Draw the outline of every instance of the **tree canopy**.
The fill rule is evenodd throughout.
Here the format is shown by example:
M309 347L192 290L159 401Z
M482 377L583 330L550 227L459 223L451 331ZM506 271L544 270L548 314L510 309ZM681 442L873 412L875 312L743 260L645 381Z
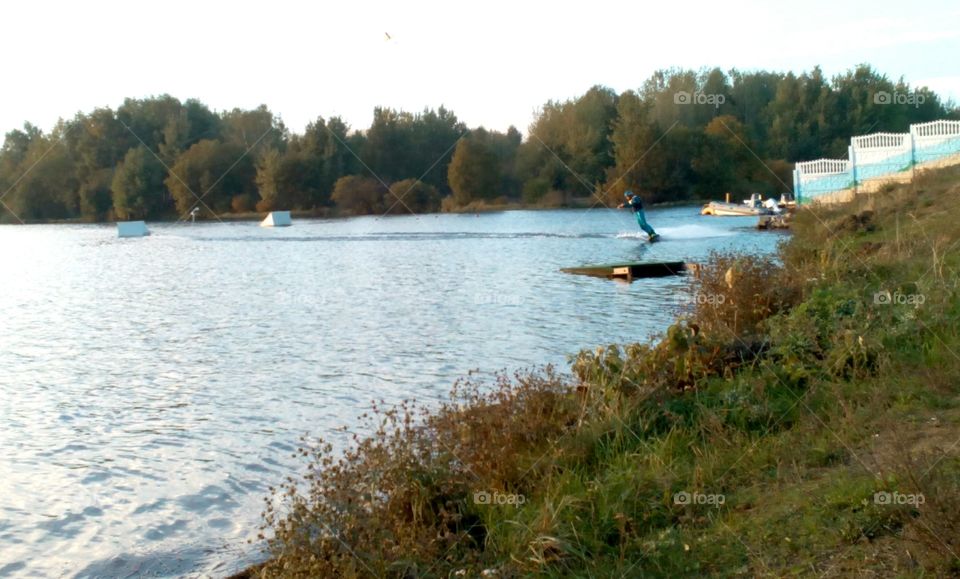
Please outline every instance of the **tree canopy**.
M503 132L477 127L469 128L445 107L410 112L383 107L375 109L370 127L355 131L338 117L316 118L301 134L291 133L267 106L216 112L194 98L182 102L169 95L126 100L115 110L102 107L60 122L48 133L29 123L6 134L0 153L0 193L5 206L0 219L7 221L147 219L175 219L198 207L206 218L220 213L293 209L348 213L423 212L493 202L560 203L576 196L615 202L625 189L633 189L650 201L684 200L758 191L774 194L787 190L792 163L823 157L844 158L850 136L882 131L903 132L913 123L960 117L957 107L924 87L916 88L861 65L828 80L819 68L801 74L713 69L656 71L636 88L621 93L596 85L577 98L546 102L536 114L524 138L514 126Z

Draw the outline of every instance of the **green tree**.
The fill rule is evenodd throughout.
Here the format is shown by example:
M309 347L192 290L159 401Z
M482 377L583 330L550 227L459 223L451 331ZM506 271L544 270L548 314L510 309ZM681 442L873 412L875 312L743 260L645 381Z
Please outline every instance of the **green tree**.
M241 146L245 149L250 149L256 147L260 151L265 151L271 148L283 150L288 134L287 129L281 120L273 115L266 105L261 105L254 110L244 110L236 108L223 114L220 124L223 142Z
M74 170L78 183L78 191L79 209L81 216L88 220L100 220L106 216L112 205L110 187L114 167L123 158L131 137L117 120L113 111L108 108L98 108L88 115L79 113L70 121L63 123L63 142L74 161Z
M77 190L78 182L74 170L74 163L67 148L63 143L60 135L55 131L52 135L46 136L38 133L33 135L20 163L15 166L12 176L8 177L12 182L4 201L20 219L27 221L39 221L71 218L79 214Z
M124 128L125 134L124 142L129 148L141 144L154 151L161 154L160 145L167 143L165 132L171 122L181 117L183 108L179 100L169 95L162 95L145 99L126 99L116 112L116 118Z
M342 176L359 173L364 170L354 156L350 142L349 127L338 117L333 117L326 121L321 117L308 125L302 138L292 140L290 148L300 154L302 165L299 175L299 186L312 206L322 206L329 204L335 182Z
M578 191L585 195L591 193L604 180L607 169L613 164L613 146L610 140L612 126L617 114L617 94L605 87L595 85L579 98L562 102L548 101L530 127L531 141L537 145L532 151L526 151L527 157L523 163L527 178L540 177L550 180L552 188L570 192Z
M738 119L731 115L724 115L715 118L705 128L701 136L700 144L691 161L691 168L695 171L694 192L700 197L719 197L726 192L741 194L748 192L749 186L747 176L750 172L752 158L749 153L744 126Z
M634 91L627 91L619 96L616 115L610 138L613 147L614 163L607 173L607 181L604 188L608 196L605 202L609 205L619 203L625 190L631 190L641 193L641 175L650 162L647 157L659 137L658 132L652 123L651 116L652 103L643 101Z
M114 172L111 187L114 211L118 219L140 219L160 217L173 208L164 183L166 172L163 166L143 145L128 150L123 160Z
M270 148L257 163L256 182L260 200L256 206L259 211L268 211L276 209L299 209L312 208L319 205L314 181L308 177L319 172L315 159L296 147L290 147L284 153Z
M230 211L232 198L239 195L256 196L256 168L252 157L246 147L235 143L226 143L210 140L202 140L192 146L178 158L165 182L175 202L177 211L183 216L194 207L200 207L202 213L208 207L218 214Z
M172 164L180 154L201 139L219 139L221 134L221 119L206 106L195 99L188 99L175 114L168 115L163 130L163 140L158 146L159 157L166 163Z

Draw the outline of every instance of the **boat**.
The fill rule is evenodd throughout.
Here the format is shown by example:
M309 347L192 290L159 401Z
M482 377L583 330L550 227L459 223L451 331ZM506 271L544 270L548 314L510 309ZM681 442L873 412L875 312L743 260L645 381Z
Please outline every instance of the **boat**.
M713 201L703 206L701 211L701 215L725 216L752 216L769 215L777 212L778 203L770 198L764 202L760 194L754 193L750 198L739 204L729 202L729 193L726 202Z

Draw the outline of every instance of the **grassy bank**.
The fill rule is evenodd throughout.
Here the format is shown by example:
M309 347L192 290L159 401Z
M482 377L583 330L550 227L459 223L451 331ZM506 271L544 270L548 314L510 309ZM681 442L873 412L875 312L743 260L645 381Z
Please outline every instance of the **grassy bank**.
M654 341L584 352L573 362L574 380L565 379L548 370L503 377L496 386L458 383L449 402L438 408L375 408L367 418L372 437L362 438L342 457L321 441L300 450L309 466L305 481L288 480L268 499L263 532L273 558L243 575L269 577L627 577L828 575L833 576L960 576L960 348L956 244L960 242L960 168L921 174L913 185L892 188L842 207L801 211L777 259L717 254L691 282L685 316Z

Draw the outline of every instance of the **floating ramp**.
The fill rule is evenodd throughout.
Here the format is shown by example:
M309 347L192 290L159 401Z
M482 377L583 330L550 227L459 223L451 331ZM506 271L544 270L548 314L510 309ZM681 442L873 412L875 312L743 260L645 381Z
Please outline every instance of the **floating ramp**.
M290 211L274 211L269 213L265 219L260 224L261 227L276 227L291 226L292 223Z
M630 280L640 278L653 278L679 275L688 269L687 263L680 261L674 262L658 262L592 265L560 269L565 273L606 278L610 279L614 278Z
M127 221L123 222L117 222L118 238L137 237L143 237L149 235L148 229L144 221Z

